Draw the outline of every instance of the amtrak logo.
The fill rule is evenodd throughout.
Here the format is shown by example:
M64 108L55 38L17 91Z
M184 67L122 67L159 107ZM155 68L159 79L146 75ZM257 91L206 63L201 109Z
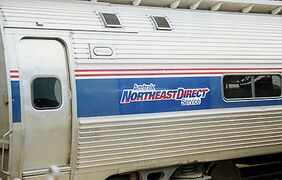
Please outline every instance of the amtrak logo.
M124 89L121 98L120 103L123 104L127 104L136 102L155 101L166 101L170 100L179 101L182 106L190 106L201 105L202 103L202 99L206 98L206 96L210 91L210 89L208 88L186 89L182 87L180 87L176 89L167 89L159 90L156 88L156 84L151 83L149 84L141 84L143 85L134 84L133 88L131 89Z

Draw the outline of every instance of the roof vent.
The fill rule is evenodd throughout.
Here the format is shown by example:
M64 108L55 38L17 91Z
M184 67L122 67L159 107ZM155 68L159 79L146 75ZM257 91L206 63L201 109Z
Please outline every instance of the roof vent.
M104 23L105 27L114 28L121 28L122 26L118 18L118 16L114 13L100 13L100 15Z
M157 30L164 30L171 31L172 29L167 19L165 18L167 17L157 16L151 16L152 19L155 25Z

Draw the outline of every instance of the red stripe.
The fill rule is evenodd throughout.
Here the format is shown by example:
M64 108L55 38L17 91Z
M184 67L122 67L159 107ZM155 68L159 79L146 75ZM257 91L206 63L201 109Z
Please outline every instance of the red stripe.
M106 76L139 76L152 75L150 76L155 75L191 75L208 74L224 74L224 72L207 72L209 73L195 72L186 73L182 72L184 73L140 73L142 74L138 73L134 73L120 74L76 74L76 77L89 77L93 76L93 77L97 76L95 77Z
M16 70L10 70L10 73L18 73L20 71Z
M231 70L282 70L282 68L166 68L164 69L78 69L74 71L77 72L113 72L130 71L189 71L187 70L191 71L196 70L194 71L205 70L224 70L222 71Z
M10 76L10 78L19 78L19 76L15 76L17 75L14 76Z

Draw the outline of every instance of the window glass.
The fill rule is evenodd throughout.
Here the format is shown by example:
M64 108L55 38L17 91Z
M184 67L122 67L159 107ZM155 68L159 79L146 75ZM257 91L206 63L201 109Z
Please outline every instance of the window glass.
M254 76L255 95L255 97L274 97L281 96L281 80L280 76L276 75L260 75L258 76Z
M157 16L152 16L152 18L155 24L157 29L160 30L171 30L170 24L169 23L165 17Z
M225 76L223 80L224 88L224 94L225 98L231 99L234 98L251 98L252 96L252 77L248 75L247 76L239 75L232 75L228 76Z
M116 14L112 13L101 13L102 18L106 27L113 27L120 28L122 27L120 22Z
M55 109L60 107L62 103L62 94L61 85L60 81L56 78L50 77L41 77L35 79L32 84L32 93L33 97L32 101L33 105L36 109L44 110L45 109Z
M254 98L252 99L258 98L265 97L263 98L272 97L280 97L281 95L281 76L279 75L226 75L228 76L224 76L223 80L224 92L224 96L226 99L230 99L239 98L239 99L246 98Z

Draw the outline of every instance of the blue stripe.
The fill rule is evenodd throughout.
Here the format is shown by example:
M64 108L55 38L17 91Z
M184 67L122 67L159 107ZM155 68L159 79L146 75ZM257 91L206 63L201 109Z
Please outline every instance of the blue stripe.
M21 122L21 109L20 92L20 86L19 81L11 81L12 95L12 115L13 121L14 123L18 123Z
M93 117L98 116L121 115L167 112L184 111L225 108L262 106L281 105L282 103L281 99L252 101L230 102L225 102L222 97L221 81L221 77L178 77L176 78L139 78L117 79L80 79L76 80L77 96L77 105L78 117ZM211 90L201 100L201 104L192 106L182 106L180 100L172 100L146 101L139 101L128 103L120 103L121 98L124 90L133 88L134 84L143 85L155 84L157 90L171 90L181 88L187 89L208 88Z

